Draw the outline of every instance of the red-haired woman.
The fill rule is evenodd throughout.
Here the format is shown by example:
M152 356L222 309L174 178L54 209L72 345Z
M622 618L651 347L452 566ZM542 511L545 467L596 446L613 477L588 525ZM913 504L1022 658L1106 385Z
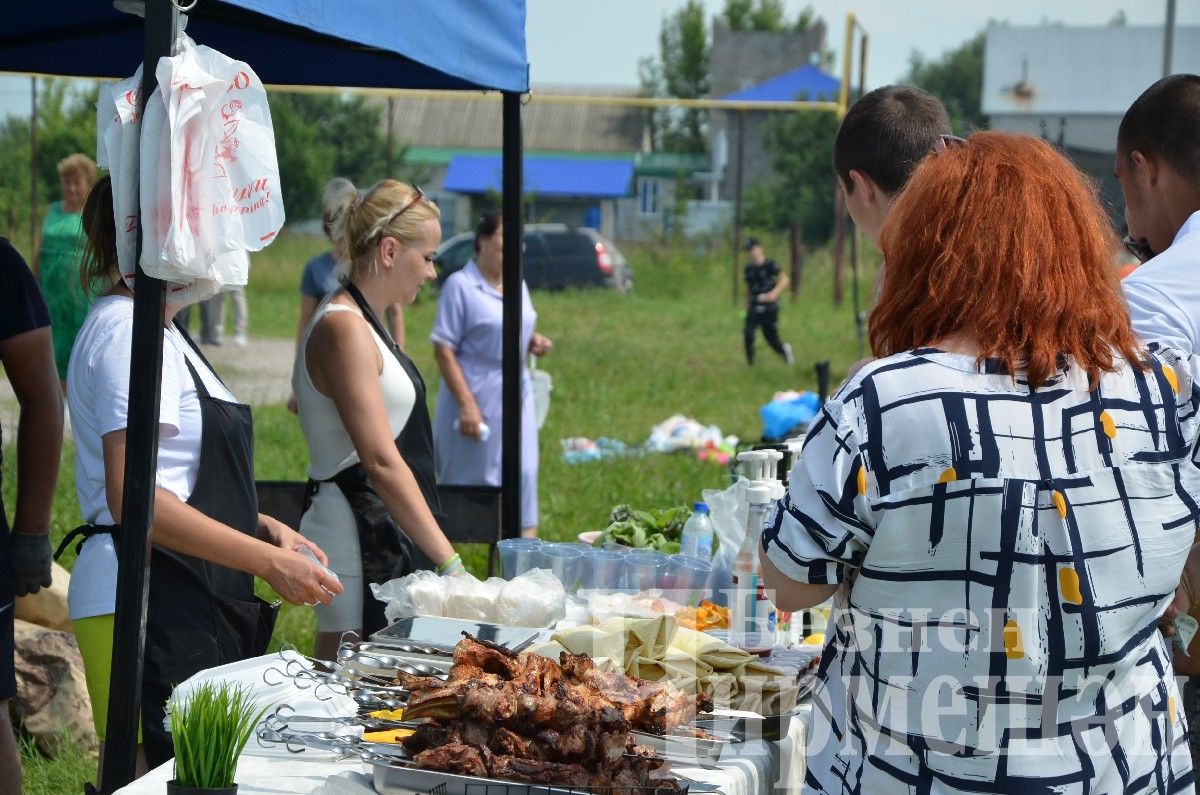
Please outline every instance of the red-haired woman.
M1191 792L1193 775L1185 724L1167 643L1155 626L1174 595L1196 528L1194 447L1200 427L1195 367L1169 351L1146 352L1135 339L1110 258L1113 234L1090 186L1066 159L1040 140L987 131L948 145L924 160L895 204L881 234L887 266L869 334L877 356L828 402L764 531L764 579L784 610L816 605L838 591L838 618L825 651L809 743L807 789L820 792Z

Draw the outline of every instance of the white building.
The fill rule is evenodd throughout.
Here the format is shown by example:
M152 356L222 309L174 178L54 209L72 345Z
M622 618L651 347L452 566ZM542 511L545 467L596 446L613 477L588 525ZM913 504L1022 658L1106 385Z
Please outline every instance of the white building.
M986 34L982 96L982 108L994 129L1040 136L1061 146L1081 168L1101 182L1102 194L1117 220L1123 206L1119 187L1111 175L1119 122L1130 104L1148 87L1163 76L1164 35L1162 27L1041 25L1037 26L992 26ZM1200 73L1200 26L1176 28L1171 72Z

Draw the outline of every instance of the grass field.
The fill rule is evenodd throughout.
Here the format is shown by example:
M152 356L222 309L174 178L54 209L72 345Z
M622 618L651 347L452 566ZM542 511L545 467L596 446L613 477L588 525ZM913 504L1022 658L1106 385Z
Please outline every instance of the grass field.
M635 273L635 290L625 297L605 290L534 294L539 331L554 340L554 350L541 364L555 383L549 416L540 436L541 536L554 540L571 539L580 531L603 528L612 505L626 501L638 507L665 507L694 501L703 489L727 484L728 470L684 455L651 456L569 466L561 458L560 439L574 436L617 438L629 444L642 444L655 424L679 412L750 443L762 436L758 410L779 389L816 389L813 361L830 359L835 385L858 355L848 279L844 305L832 304L832 263L823 250L807 259L798 297L784 297L780 335L793 346L798 363L790 369L759 340L758 363L748 368L741 346L742 303L732 302L730 248L621 246ZM322 239L285 235L254 258L248 291L251 336L292 337L295 329L299 277L304 261L324 248ZM261 479L302 479L307 457L297 421L280 404L255 410L256 474ZM94 775L94 760L75 756L46 761L27 745L24 752L26 794L49 795L77 791ZM408 348L430 385L431 409L437 380L431 348L426 341L436 304L431 290L407 313ZM73 448L66 446L54 510L54 543L79 521L73 482ZM284 607L273 640L273 648L287 642L309 652L315 624L311 609ZM476 574L483 574L483 552L471 549L466 557ZM869 295L877 258L872 255L863 280L863 295ZM767 253L784 253L784 240L766 237ZM12 466L4 483L6 499L12 506ZM70 568L74 551L69 551L64 562Z

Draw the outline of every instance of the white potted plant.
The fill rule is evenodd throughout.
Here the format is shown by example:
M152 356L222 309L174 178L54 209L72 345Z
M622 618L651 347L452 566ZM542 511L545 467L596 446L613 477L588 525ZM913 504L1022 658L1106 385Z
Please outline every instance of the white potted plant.
M174 779L166 784L168 795L235 795L237 788L234 778L239 756L268 708L256 708L248 690L228 683L215 684L206 682L172 705L169 718L174 752Z

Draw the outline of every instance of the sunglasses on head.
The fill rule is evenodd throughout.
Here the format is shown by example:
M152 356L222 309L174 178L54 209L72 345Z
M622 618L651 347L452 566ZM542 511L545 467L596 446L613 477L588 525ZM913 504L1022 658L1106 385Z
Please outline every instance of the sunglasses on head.
M1129 235L1125 235L1121 241L1126 250L1140 262L1143 263L1155 255L1146 240L1134 240Z
M429 202L427 197L419 186L413 185L414 195L401 209L391 215L385 223L379 229L385 229L397 218L413 207L419 201Z
M939 136L933 147L933 153L939 153L950 148L959 147L967 145L966 139L953 135L945 134Z

